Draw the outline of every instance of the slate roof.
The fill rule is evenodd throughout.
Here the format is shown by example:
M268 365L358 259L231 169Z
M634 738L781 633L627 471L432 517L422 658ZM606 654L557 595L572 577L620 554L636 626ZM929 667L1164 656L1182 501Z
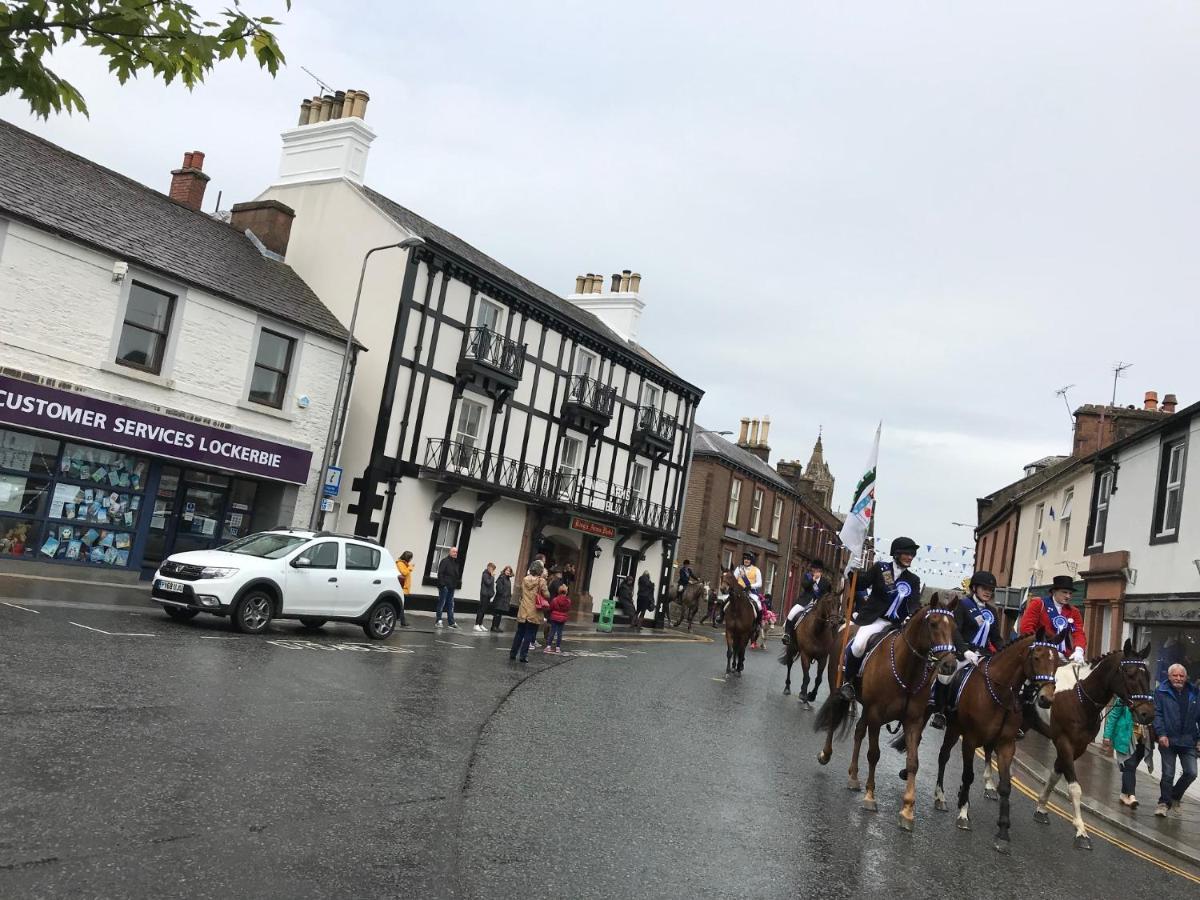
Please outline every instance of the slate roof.
M693 455L697 457L716 457L729 464L750 472L759 478L792 495L797 495L796 489L768 464L755 455L718 435L696 425L693 432Z
M337 340L345 340L347 331L307 284L287 265L264 257L243 234L207 215L182 206L161 193L36 136L0 118L0 213L100 250L228 300Z
M366 198L404 229L436 244L478 268L516 292L524 294L549 307L562 316L573 321L607 341L639 356L644 362L694 390L699 396L702 392L692 384L685 382L660 360L636 342L625 340L603 323L600 318L515 272L462 239L369 187L363 186L359 188Z
M1057 461L979 500L981 514L976 533L982 532L996 520L1018 505L1022 499L1041 487L1081 465L1083 460L1078 457L1047 457Z

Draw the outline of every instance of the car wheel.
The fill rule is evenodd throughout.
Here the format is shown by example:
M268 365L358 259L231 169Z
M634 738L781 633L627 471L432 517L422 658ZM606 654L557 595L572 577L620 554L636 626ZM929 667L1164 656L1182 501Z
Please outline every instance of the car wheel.
M178 607L164 604L163 609L169 618L178 621L187 621L198 615L199 610L190 608Z
M324 618L310 617L300 617L299 621L304 628L311 629L316 629L322 627L328 620Z
M255 634L265 631L273 615L273 604L272 597L266 592L262 590L251 590L238 601L234 608L231 618L234 628L240 632Z
M397 611L394 602L388 599L381 599L374 604L368 612L363 625L367 637L373 640L384 640L393 633L397 619Z

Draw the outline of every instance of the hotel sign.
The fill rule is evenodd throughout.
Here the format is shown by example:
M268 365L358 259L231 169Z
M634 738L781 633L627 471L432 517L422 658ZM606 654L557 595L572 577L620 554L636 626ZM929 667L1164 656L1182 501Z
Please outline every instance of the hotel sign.
M616 534L615 528L611 526L583 519L579 517L573 517L570 524L570 528L593 536L605 538L614 538Z

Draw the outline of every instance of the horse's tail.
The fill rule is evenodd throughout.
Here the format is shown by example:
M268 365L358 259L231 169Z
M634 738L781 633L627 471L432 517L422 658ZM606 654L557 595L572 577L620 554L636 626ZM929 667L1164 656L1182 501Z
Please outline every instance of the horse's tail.
M849 731L852 719L848 716L852 704L837 691L833 691L822 705L814 722L814 732L828 731L838 740L843 739Z

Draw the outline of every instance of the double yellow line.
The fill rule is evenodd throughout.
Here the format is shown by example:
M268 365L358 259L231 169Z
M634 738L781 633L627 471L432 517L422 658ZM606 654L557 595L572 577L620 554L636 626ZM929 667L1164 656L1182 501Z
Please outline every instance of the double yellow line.
M1105 831L1090 825L1087 834L1099 837L1113 845L1168 872L1179 876L1193 883L1200 885L1200 878L1193 874L1127 843ZM1011 780L1014 787L1024 795L1037 802L1040 792L1033 789L1014 775ZM1073 813L1066 810L1052 802L1047 804L1049 810L1068 822L1074 823ZM983 757L982 752L976 752L979 757Z

